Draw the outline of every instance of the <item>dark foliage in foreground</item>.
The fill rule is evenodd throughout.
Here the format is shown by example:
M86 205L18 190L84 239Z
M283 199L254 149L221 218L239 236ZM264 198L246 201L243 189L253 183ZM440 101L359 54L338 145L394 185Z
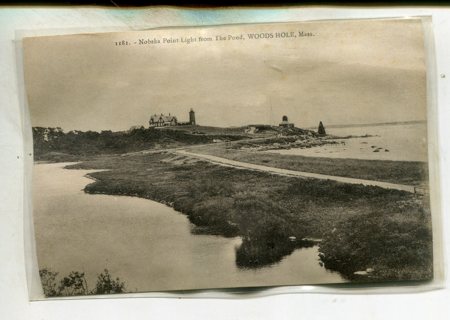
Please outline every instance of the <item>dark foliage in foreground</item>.
M119 278L113 279L107 269L98 275L97 281L94 289L89 290L87 281L84 273L73 271L68 275L62 278L58 283L57 279L58 273L45 268L39 271L43 290L46 297L71 296L85 295L102 294L108 294L125 293L126 291L125 283L121 282Z
M257 268L276 263L297 248L312 245L301 240L308 238L321 238L320 250L324 255L325 266L341 272L349 278L355 279L354 273L361 270L374 269L370 276L370 280L429 280L432 268L431 253L432 244L429 205L427 198L400 191L360 185L343 184L331 181L274 176L266 173L222 167L168 153L104 158L71 166L70 168L99 169L111 169L90 174L97 180L84 189L89 193L138 196L165 203L188 216L190 221L208 233L230 236L242 236L243 243L236 253L236 263L241 268Z
M431 226L429 215L419 208L410 207L406 210L387 216L380 210L347 219L339 222L333 230L324 234L324 240L321 245L322 259L327 267L339 271L352 279L363 281L369 281L373 278L380 278L384 280L422 280L431 279L433 274L432 265L432 249ZM363 271L373 267L373 273L367 278L361 278L354 274L357 271Z
M188 131L163 129L164 130L141 127L119 132L105 131L98 132L94 131L70 131L66 133L60 128L55 128L33 127L34 160L62 161L70 161L80 159L85 159L89 156L107 154L119 154L150 149L166 148L187 145L210 143L215 139L232 140L238 140L244 137L235 134L225 135L217 135L211 134L207 135L197 134L193 134Z

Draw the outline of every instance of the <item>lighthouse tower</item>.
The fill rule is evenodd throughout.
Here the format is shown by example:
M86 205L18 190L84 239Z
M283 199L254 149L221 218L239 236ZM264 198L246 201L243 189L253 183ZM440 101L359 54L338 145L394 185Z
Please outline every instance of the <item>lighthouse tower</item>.
M196 125L195 117L195 113L192 108L191 108L189 112L189 121L190 125Z

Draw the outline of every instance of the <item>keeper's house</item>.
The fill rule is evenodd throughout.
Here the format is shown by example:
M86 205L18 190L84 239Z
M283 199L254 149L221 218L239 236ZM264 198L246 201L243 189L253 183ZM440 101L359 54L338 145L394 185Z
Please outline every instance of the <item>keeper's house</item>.
M169 115L160 114L160 115L155 114L150 117L149 124L150 127L164 127L171 126L196 125L195 117L195 113L192 108L191 110L190 108L189 115L189 121L185 122L178 122L177 117L173 116L169 113Z
M161 114L159 115L154 114L150 117L149 124L150 127L159 127L170 126L174 126L178 125L178 122L176 117L174 116Z

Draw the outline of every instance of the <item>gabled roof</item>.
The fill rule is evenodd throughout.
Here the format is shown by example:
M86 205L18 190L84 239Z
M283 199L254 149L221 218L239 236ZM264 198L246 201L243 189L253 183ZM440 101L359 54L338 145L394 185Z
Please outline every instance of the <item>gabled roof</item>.
M169 116L163 115L164 114L158 115L155 114L150 117L150 122L157 122L161 121L164 122L168 122L177 121L177 118L175 116L167 115Z

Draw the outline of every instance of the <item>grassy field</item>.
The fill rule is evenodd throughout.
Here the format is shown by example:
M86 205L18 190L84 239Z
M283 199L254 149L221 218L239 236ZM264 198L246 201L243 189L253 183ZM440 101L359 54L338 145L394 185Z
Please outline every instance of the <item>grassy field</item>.
M237 127L215 127L211 126L191 125L184 125L182 126L164 127L158 130L167 131L177 131L202 135L246 135L245 131L247 126Z
M204 134L194 133L189 130L183 131L183 130L144 128L135 128L131 130L118 132L106 131L97 132L93 131L73 131L65 132L60 128L53 128L33 127L34 159L37 161L69 161L90 159L92 156L120 154L145 150L155 150L202 144L206 144L211 143L215 140L232 141L246 138L245 134L239 134L235 132L227 133L222 130L211 131L210 134Z
M309 157L293 155L284 155L272 153L244 151L226 147L222 145L219 146L209 145L190 148L190 151L213 155L233 160L285 169L339 176L381 181L410 185L422 185L427 183L428 179L428 169L427 164L422 162L402 161L371 160L349 159L341 159L318 157Z
M427 198L395 190L344 184L336 182L276 176L265 173L218 166L165 152L154 154L104 157L70 166L73 169L111 169L106 171L92 173L95 182L86 186L85 191L91 193L137 196L168 204L188 216L189 220L197 226L197 231L226 236L242 236L243 242L236 252L236 265L245 268L256 268L275 263L297 248L313 245L306 238L321 238L320 249L322 258L327 268L339 271L348 278L360 281L391 280L424 280L432 277L432 245L429 206ZM354 276L355 271L374 269L368 276Z

